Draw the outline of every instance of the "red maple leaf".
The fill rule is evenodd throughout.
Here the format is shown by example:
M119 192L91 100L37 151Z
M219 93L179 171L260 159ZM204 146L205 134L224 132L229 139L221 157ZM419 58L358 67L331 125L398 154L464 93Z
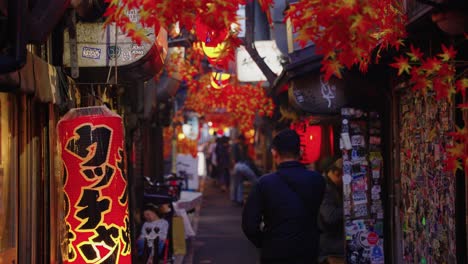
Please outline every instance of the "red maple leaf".
M446 99L450 99L451 91L450 93L451 88L449 84L448 83L444 81L443 77L437 77L432 80L433 86L433 88L436 93L436 100L440 100L446 98Z
M456 127L456 132L450 132L447 134L455 140L460 141L467 141L468 137L468 128L466 127L461 128L457 126Z
M322 65L321 72L322 72L326 73L324 77L327 82L333 74L334 75L339 78L341 79L342 78L341 71L343 67L338 61L334 60L326 60Z
M465 99L466 95L466 88L468 88L468 78L463 78L461 79L456 81L456 88L457 92L460 92Z
M455 58L457 52L452 45L448 49L443 43L442 46L443 53L437 55L442 58L443 61L448 61Z
M431 88L432 86L432 82L426 78L419 78L414 84L412 88L413 91L423 91L421 92L425 93L427 88Z
M424 54L421 52L420 48L415 48L411 43L410 48L410 52L406 53L409 56L411 61L420 61L422 58Z
M465 156L465 145L460 143L455 143L454 145L450 146L447 149L448 154L449 152L449 156L450 156L458 158L463 158L461 157Z
M461 170L463 169L462 165L460 161L457 157L454 157L449 155L445 161L444 162L444 170L448 172L451 172L455 174L457 170Z
M402 56L399 57L395 59L396 62L389 65L392 67L398 69L398 76L399 76L404 72L406 72L408 74L410 73L411 65L409 65L408 58L406 58Z
M421 68L429 73L433 73L439 70L442 64L442 61L434 57L430 57L432 58L429 58L423 62Z
M261 8L264 13L265 13L269 24L272 24L272 20L271 16L270 7L272 7L274 5L274 1L272 0L258 0Z

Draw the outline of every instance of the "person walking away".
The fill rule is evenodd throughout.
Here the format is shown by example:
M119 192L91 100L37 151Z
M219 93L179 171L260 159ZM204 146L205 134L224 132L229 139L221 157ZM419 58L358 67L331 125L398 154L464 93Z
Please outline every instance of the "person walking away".
M229 183L230 175L229 171L231 167L231 162L229 146L229 138L225 136L223 136L219 141L216 146L216 150L217 166L218 176L219 182L221 186L221 190L224 192L228 190L229 186Z
M230 183L230 189L231 199L233 203L238 204L242 203L242 198L239 198L239 193L242 193L242 188L241 186L243 181L243 177L249 177L253 176L253 172L245 163L249 157L247 152L248 148L246 144L244 135L240 134L237 138L235 142L232 146L231 151L234 167L231 174Z
M238 136L235 142L232 146L232 155L234 164L238 163L238 162L247 160L248 156L248 150L244 135L242 135L242 134Z
M215 133L214 138L214 139L213 139L208 148L210 169L209 168L210 174L209 172L210 177L214 180L215 186L217 183L217 173L218 175L217 169L217 165L216 148L219 141L219 137L218 139Z
M287 129L278 133L272 141L272 151L273 158L278 167L276 172L262 176L252 190L245 204L242 217L242 229L247 237L260 251L261 264L313 264L317 263L319 252L319 232L317 220L325 189L325 180L318 172L308 170L298 161L300 156L300 140L298 134L293 130Z
M328 170L326 178L326 183L327 183L323 201L320 209L319 226L322 232L320 239L320 264L343 264L345 252L343 204L342 187L343 163L342 159L338 159Z
M244 180L248 180L252 185L252 186L256 184L258 175L260 176L258 169L254 163L249 157L247 159L237 162L234 167L232 175L231 188L231 199L234 204L239 205L243 205L243 184Z

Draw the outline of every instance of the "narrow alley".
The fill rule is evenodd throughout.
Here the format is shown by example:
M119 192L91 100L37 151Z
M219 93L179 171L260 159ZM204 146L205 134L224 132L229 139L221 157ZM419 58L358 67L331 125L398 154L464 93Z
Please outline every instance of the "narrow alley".
M331 1L283 0L0 0L0 264L72 264L91 263L124 264L383 264L468 264L468 0L337 0Z
M255 248L244 236L241 229L241 223L242 207L232 204L227 193L220 192L219 188L215 187L212 181L208 180L205 186L203 202L200 214L199 224L196 239L192 241L189 253L185 260L184 264L236 264L240 263L245 264L257 263L257 253Z

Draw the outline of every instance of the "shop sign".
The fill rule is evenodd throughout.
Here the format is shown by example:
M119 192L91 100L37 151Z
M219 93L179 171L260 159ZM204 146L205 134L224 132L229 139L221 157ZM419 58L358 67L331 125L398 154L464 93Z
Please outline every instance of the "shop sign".
M131 241L129 221L127 185L125 166L123 126L121 117L113 113L105 107L90 107L70 110L58 124L59 145L63 164L64 197L65 201L65 253L63 257L63 263L131 263Z
M300 109L307 112L315 114L339 114L342 108L346 103L343 81L333 78L326 82L319 74L301 77L293 79L291 83L291 87L289 91L289 95L290 101Z
M182 154L178 154L176 158L176 171L179 176L185 179L183 183L182 189L196 190L199 186L198 167L198 160L191 155Z
M71 63L75 49L69 45L75 45L78 54L77 59L77 65L80 67L94 67L125 66L134 63L146 56L151 54L150 60L154 52L157 57L166 58L168 48L167 37L167 33L164 29L144 28L139 23L137 27L145 31L149 41L145 41L139 45L117 27L110 25L105 26L103 23L76 23L76 38L71 38L69 30L64 30L64 46L63 59L65 67L72 67ZM135 20L138 13L133 10L128 12L130 19Z

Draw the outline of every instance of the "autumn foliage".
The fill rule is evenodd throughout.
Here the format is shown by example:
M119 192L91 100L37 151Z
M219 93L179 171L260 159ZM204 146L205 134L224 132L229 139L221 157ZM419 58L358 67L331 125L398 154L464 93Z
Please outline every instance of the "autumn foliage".
M259 85L240 84L232 81L222 89L214 89L210 85L210 79L202 67L202 61L207 58L215 71L228 70L230 61L234 60L235 49L241 45L237 32L232 31L232 25L238 23L236 13L239 5L245 5L247 0L207 0L189 1L167 0L106 0L110 5L105 15L108 23L114 22L137 42L147 41L144 30L128 18L127 10L137 9L140 16L140 23L145 27L164 28L168 29L176 23L198 37L188 55L170 58L178 61L176 69L167 69L170 74L177 72L181 74L189 89L186 107L205 115L226 113L225 124L238 124L244 132L251 127L256 114L271 116L273 104ZM342 79L342 70L357 67L365 73L371 63L378 63L382 52L390 48L400 51L406 36L406 17L404 13L403 1L397 0L300 0L288 5L285 19L293 28L295 34L295 41L304 47L313 43L316 53L323 56L321 71L327 81L332 75ZM442 45L440 54L432 55L423 54L419 48L410 45L407 51L402 51L390 65L398 70L397 75L407 79L414 92L427 96L434 94L437 99L446 98L450 101L458 92L465 102L468 83L467 72L457 73L455 57L458 53L452 45ZM468 128L459 128L451 134L455 143L448 150L447 168L455 170L468 167ZM272 20L269 10L274 4L274 0L257 0L271 24ZM457 107L464 111L468 110L468 103L463 103ZM218 51L213 55L213 49Z
M445 99L452 103L455 94L459 93L464 102L466 99L466 90L468 87L468 79L466 76L466 71L457 75L456 66L456 58L457 52L453 46L447 46L442 43L441 52L433 56L426 56L420 49L410 45L409 51L404 55L400 55L390 66L398 69L398 76L408 76L410 85L413 91L423 96L430 96L434 95L437 100ZM454 172L458 169L465 169L468 165L468 151L467 147L468 141L468 128L459 128L450 134L453 140L453 144L447 148L446 169ZM457 106L464 111L468 110L468 104L463 103Z
M372 60L373 51L377 53L376 57L378 61L380 50L392 47L398 48L401 44L401 39L405 37L405 17L402 10L401 1L392 0L301 0L299 2L291 4L286 16L290 21L297 36L296 40L300 45L304 46L311 42L315 43L317 54L323 55L322 70L327 81L333 74L341 79L341 71L346 67L348 69L357 64L362 72L366 72L369 64Z
M105 0L110 5L104 15L108 22L116 22L118 26L130 35L135 41L142 41L147 38L137 30L138 26L135 22L131 21L127 13L128 10L137 9L140 17L139 23L145 27L153 28L158 28L162 27L168 29L173 25L178 23L180 27L189 30L193 29L196 21L201 18L206 30L213 39L217 39L214 36L231 28L231 25L237 23L236 12L240 4L245 4L245 0L233 0L229 1L221 0L208 0L186 1L164 0Z
M249 84L243 84L231 82L221 89L214 89L211 85L211 80L210 75L206 74L197 79L193 79L190 88L185 106L186 108L210 117L211 114L224 113L223 125L227 125L237 126L243 133L251 129L256 115L263 116L272 116L274 107L272 100L266 95L261 82L255 85Z

